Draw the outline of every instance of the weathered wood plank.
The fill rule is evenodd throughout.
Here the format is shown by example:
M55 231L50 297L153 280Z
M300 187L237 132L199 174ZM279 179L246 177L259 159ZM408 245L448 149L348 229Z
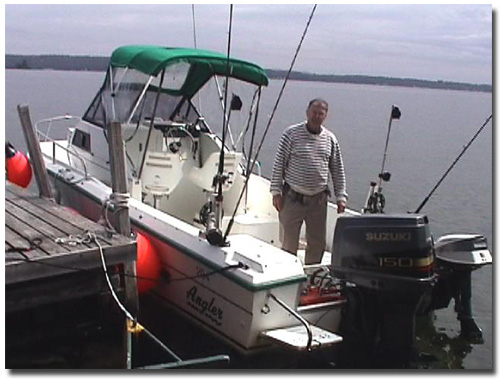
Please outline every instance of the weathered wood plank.
M33 219L38 219L37 224L40 223L40 228L46 232L46 235L52 238L66 238L70 235L76 235L83 234L87 231L105 230L98 224L87 220L76 213L69 212L64 208L56 204L52 205L47 209L38 207L37 203L40 199L33 200L34 202L30 200L20 198L14 203L10 200L6 202L6 212L10 212L15 215L19 214L19 219L23 220L26 224L33 225L29 222ZM103 241L107 244L111 243L107 238L103 237ZM78 221L83 219L86 222L84 223Z
M13 251L14 246L10 245L8 240L9 238L11 242L15 240L14 236L12 235L14 234L6 225L5 233L6 232L5 256L5 264L7 265L8 263L15 262L23 261L27 259L27 257L21 252L17 251Z
M18 205L34 213L40 212L61 218L64 222L75 226L83 232L88 231L103 231L104 227L97 223L92 221L81 215L63 206L50 202L46 202L46 200L39 198L30 198L20 197L15 194L12 194L13 197L17 197L16 202ZM102 240L108 244L115 242L127 242L131 239L127 237L123 237L119 235L113 235L112 239L103 236Z
M71 273L77 271L84 271L98 268L102 268L101 256L99 248L97 246L93 248L77 249L71 252L53 255L43 258L39 257L34 260L27 260L23 262L12 263L6 264L5 283L10 284L59 275ZM103 253L105 260L107 266L126 263L135 260L136 252L136 247L135 243L130 243L126 245L116 245L103 247Z
M8 259L5 264L6 270L6 284L10 284L75 272L75 271L102 268L99 246L94 242L73 244L56 242L57 238L68 239L70 235L83 235L88 231L95 233L96 238L101 246L108 265L127 263L136 259L136 246L135 242L126 237L116 234L109 239L102 226L51 201L30 195L18 189L6 187L6 209L5 213L6 227L6 248L20 248L17 252L9 252ZM23 251L33 246L34 239L39 239L35 249Z
M35 228L16 216L12 215L7 209L5 215L5 224L16 234L9 234L10 241L8 241L11 246L29 248L34 240L41 240L41 242L37 245L40 250L31 250L29 256L33 259L36 257L44 257L48 255L60 253L66 253L70 251L69 248L66 248L62 245L55 243L56 234L52 232L44 230L43 226L40 228ZM39 220L35 220L35 225L43 225L43 221Z

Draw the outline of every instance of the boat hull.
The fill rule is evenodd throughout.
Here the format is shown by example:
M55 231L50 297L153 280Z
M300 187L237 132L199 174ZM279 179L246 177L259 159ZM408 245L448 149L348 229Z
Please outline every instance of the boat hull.
M133 230L146 236L158 252L162 263L162 275L158 284L151 292L184 316L241 352L248 353L271 346L269 341L261 337L262 332L280 328L300 325L300 321L270 298L271 294L293 307L311 323L320 322L319 326L334 332L338 329L343 301L327 304L310 305L305 308L297 308L299 298L307 278L299 258L256 238L243 234L229 235L229 247L214 247L207 243L197 228L136 200L129 199L129 214ZM53 180L59 204L67 205L89 218L96 221L103 218L104 206L111 192L110 188L91 177L86 179L66 168L61 173L61 166L47 161L47 169ZM279 274L274 278L265 279L263 270L255 258L261 256L274 259L270 265L292 272L287 275ZM239 263L249 267L245 270L233 268ZM107 219L113 223L113 213L107 213Z

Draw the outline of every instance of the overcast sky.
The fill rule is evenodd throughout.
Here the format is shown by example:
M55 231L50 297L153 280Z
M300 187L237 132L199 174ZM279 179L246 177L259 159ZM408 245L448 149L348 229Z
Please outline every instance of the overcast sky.
M357 74L492 84L492 5L353 5L319 4L295 66L295 70L325 74ZM192 6L188 4L172 5L9 5L5 5L5 53L10 54L56 54L109 56L113 49L121 45L142 44L194 47ZM268 69L288 69L311 12L313 4L266 5L262 4L238 5L234 5L231 50L232 56L252 61ZM226 53L227 48L229 17L229 5L196 4L194 8L197 47Z

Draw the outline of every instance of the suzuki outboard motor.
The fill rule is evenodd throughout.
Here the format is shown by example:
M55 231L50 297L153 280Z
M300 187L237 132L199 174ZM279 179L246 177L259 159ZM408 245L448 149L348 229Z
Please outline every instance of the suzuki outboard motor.
M367 366L371 368L408 366L414 351L415 331L415 320L417 311L428 298L423 297L429 295L435 282L433 244L427 216L407 214L402 215L367 214L353 217L338 216L333 243L332 270L334 276L344 281L347 303L345 314L342 319L341 334L344 338L346 349L339 365L349 367ZM352 355L348 349L351 345L353 350ZM351 363L355 359L358 363Z

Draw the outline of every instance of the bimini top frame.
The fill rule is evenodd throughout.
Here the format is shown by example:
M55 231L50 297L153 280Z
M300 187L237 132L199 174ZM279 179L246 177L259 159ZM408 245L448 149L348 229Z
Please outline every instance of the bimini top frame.
M268 78L264 70L256 64L228 57L222 54L205 50L182 48L173 48L153 46L124 46L117 49L112 53L105 82L82 119L102 127L112 120L124 123L129 123L142 118L155 117L160 117L164 119L173 119L182 112L182 107L189 108L191 104L190 100L205 84L209 79L215 76L223 76L243 81L259 86L267 86L269 82ZM162 105L158 106L154 100L156 96L162 94Z

